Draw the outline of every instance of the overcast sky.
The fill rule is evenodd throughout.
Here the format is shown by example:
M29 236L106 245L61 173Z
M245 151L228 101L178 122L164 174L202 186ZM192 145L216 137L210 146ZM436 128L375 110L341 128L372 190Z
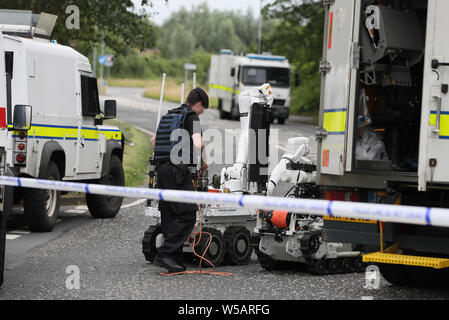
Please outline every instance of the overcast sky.
M222 10L227 10L238 11L246 14L248 7L252 9L255 17L259 17L260 0L169 0L167 5L164 0L153 0L153 8L152 12L157 12L152 19L157 25L161 25L172 13L177 11L183 6L189 11L193 5L196 6L205 2L206 2L211 10L215 9ZM141 0L133 0L137 8L139 8Z

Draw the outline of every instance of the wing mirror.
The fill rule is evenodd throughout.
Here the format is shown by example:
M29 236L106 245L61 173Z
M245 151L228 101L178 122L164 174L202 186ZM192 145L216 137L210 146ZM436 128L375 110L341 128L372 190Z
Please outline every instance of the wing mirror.
M117 108L117 104L116 100L106 100L105 102L104 115L104 119L108 120L109 119L115 119L116 117Z
M27 131L31 129L32 115L32 107L29 105L17 105L14 107L13 122L13 129L16 130L23 131Z

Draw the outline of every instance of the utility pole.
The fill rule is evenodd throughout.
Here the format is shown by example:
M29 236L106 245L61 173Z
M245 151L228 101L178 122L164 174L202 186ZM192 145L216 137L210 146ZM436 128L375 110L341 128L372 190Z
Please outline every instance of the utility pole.
M101 63L100 70L100 89L101 95L103 92L104 84L103 73L104 69L104 65L102 64ZM104 30L103 28L102 35L101 52L101 56L104 56L104 49L105 45L104 40Z
M95 41L93 49L93 60L92 62L93 74L96 79L97 76L96 70L97 68L97 42ZM95 26L95 38L98 32L98 28L99 27Z
M258 34L258 54L261 54L262 50L262 1L264 0L260 0L260 15L259 19Z

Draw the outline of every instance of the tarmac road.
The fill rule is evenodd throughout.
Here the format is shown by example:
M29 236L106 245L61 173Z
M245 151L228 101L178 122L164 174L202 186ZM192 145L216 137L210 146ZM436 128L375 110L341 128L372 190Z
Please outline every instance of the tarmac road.
M232 276L206 275L184 275L167 277L159 274L164 270L146 262L141 251L141 241L149 222L144 213L144 205L133 202L124 207L116 218L111 220L95 220L91 218L85 207L64 207L59 223L53 232L45 234L31 233L19 226L8 233L5 281L0 291L0 299L113 299L194 300L351 300L372 299L376 300L403 299L449 299L448 291L401 288L392 286L382 279L377 289L371 290L365 289L365 274L352 274L321 276L310 275L298 266L276 271L267 271L262 268L254 254L250 263L245 266L225 266L217 268L217 272L231 272ZM108 88L108 96L118 100L118 119L140 127L148 131L154 131L157 114L157 101L140 98L142 89ZM294 119L283 126L274 125L273 128L280 128L278 153L283 154L286 138L294 136L313 136L315 126ZM208 110L201 118L204 128L238 128L239 122L218 120L217 110ZM79 275L79 288L73 285L73 276ZM164 104L165 111L175 104ZM188 270L196 270L196 265L190 265Z

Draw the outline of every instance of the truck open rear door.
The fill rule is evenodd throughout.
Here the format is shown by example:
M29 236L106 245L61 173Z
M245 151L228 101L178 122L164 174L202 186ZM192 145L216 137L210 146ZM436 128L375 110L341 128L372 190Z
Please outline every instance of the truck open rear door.
M419 167L418 173L419 175L419 191L425 191L430 183L439 184L445 184L449 183L449 166L447 166L449 145L449 67L449 38L447 35L449 24L447 17L449 10L449 1L445 0L429 0L428 5L428 12L424 74L423 95L420 138Z
M360 1L350 0L336 0L334 1L325 1L326 7L326 17L327 39L325 38L323 58L320 67L322 75L322 93L320 111L320 129L317 135L318 141L321 141L318 157L322 174L337 175L343 176L346 168L351 168L353 138L348 136L348 127L354 125L354 119L348 115L353 114L355 91L357 84L357 72L358 64L348 64L348 61L355 61L353 48L358 48L358 22L360 18Z

